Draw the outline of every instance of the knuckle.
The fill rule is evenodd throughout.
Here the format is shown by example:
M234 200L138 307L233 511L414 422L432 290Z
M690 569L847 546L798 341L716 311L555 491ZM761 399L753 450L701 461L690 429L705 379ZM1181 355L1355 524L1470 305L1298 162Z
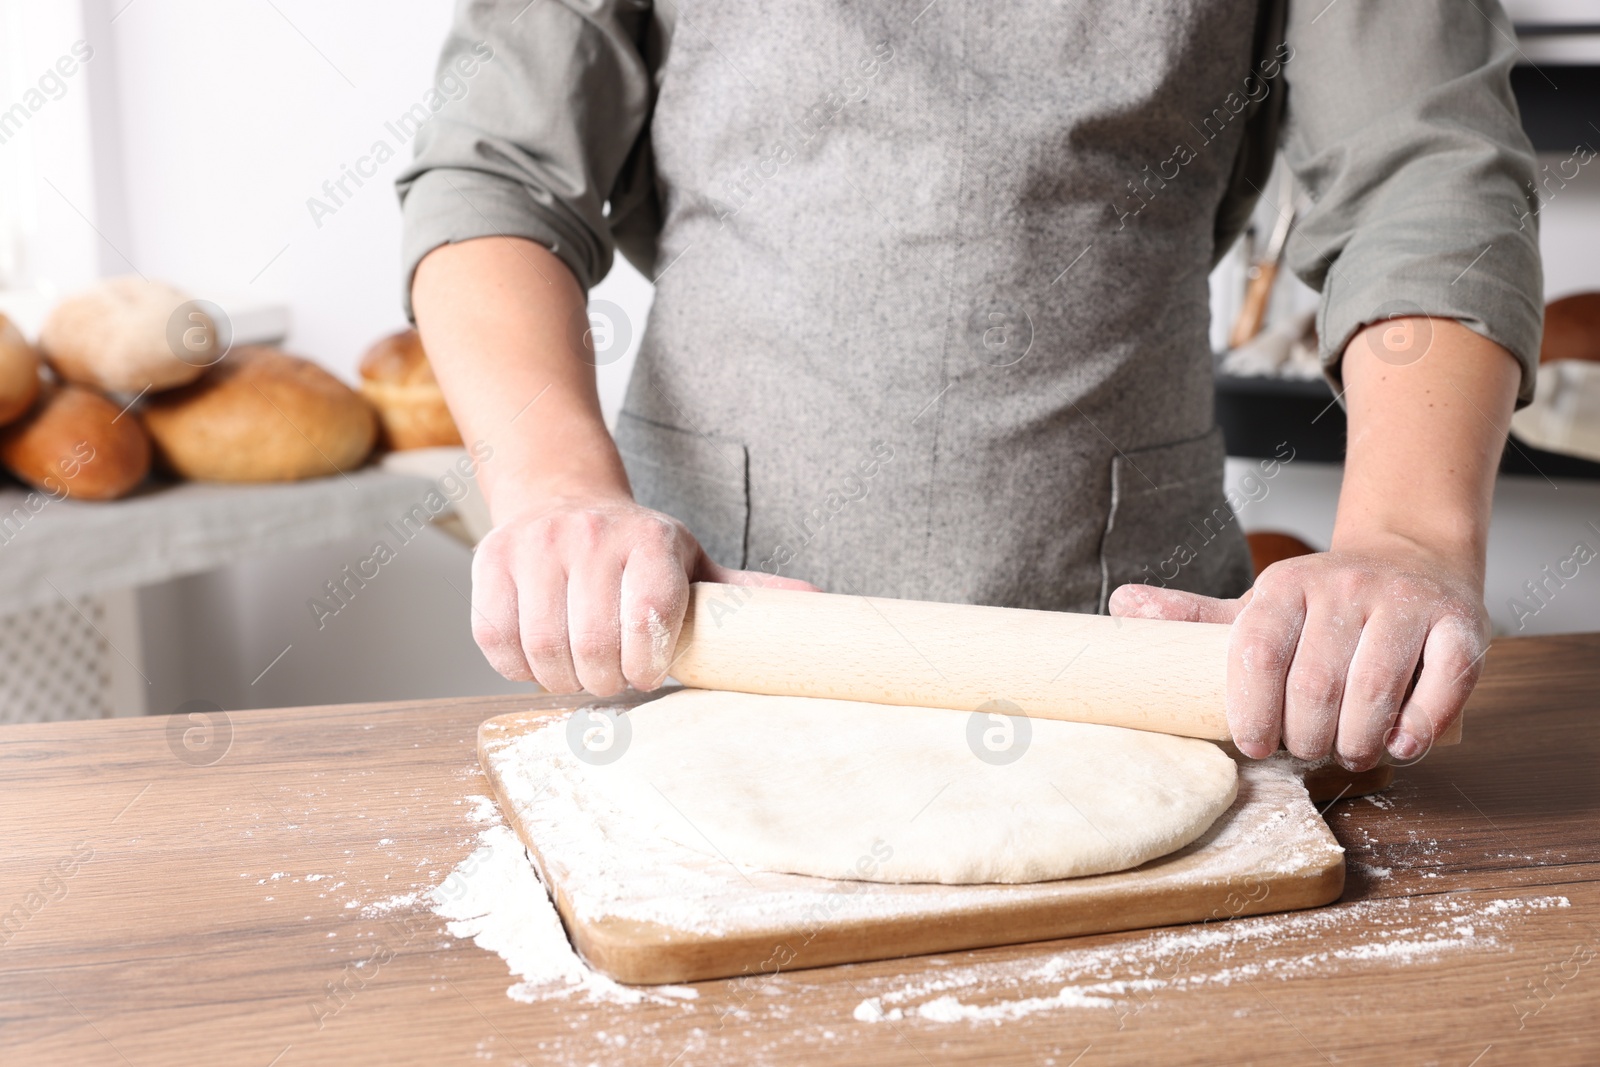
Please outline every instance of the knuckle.
M1288 694L1291 701L1314 709L1335 707L1343 689L1342 681L1329 671L1321 669L1293 671L1289 679Z
M571 646L575 659L591 668L603 667L616 658L618 642L615 634L598 631L593 631L572 635Z
M513 643L508 639L506 634L493 620L478 614L472 621L471 632L477 646L486 653L497 653L509 649Z
M676 549L679 538L679 529L675 523L661 516L649 515L642 519L636 537L639 544L654 549L669 551Z
M522 645L524 652L530 663L541 665L557 664L566 658L567 646L561 635L553 633L537 632L524 636Z
M1242 697L1235 692L1228 698L1227 717L1231 733L1237 740L1257 744L1271 744L1275 747L1281 738L1281 714L1247 694Z
M488 533L473 551L472 562L472 571L475 577L482 573L493 573L507 569L507 558L506 539L503 533L503 528L496 528Z
M1237 648L1238 661L1245 671L1254 674L1280 672L1288 665L1291 654L1291 648L1288 642L1263 635L1251 634L1243 637L1238 641Z
M562 542L562 530L560 524L550 518L541 518L533 523L528 532L528 541L534 546L547 552L554 550Z
M604 542L609 528L609 523L605 516L593 510L587 510L576 513L568 519L568 524L572 536L578 545L588 550L598 549Z
M666 639L677 631L676 619L682 614L687 597L687 578L680 578L666 588L654 584L650 589L637 591L626 598L621 624L628 637L643 637L653 641Z
M653 606L645 606L641 605L627 615L623 623L624 629L629 637L655 638L667 630L667 615Z
M1422 576L1407 573L1389 575L1383 583L1382 590L1384 597L1391 602L1396 603L1406 602L1419 597L1437 601L1441 593L1437 584Z
M1291 586L1297 581L1299 569L1293 566L1294 560L1285 560L1273 564L1267 568L1255 579L1254 586L1257 597L1276 599L1286 594Z
M1362 668L1352 673L1347 690L1350 700L1362 707L1382 707L1397 705L1409 678L1401 679L1399 671L1385 668Z
M1450 688L1465 693L1474 688L1481 672L1482 662L1480 658L1468 655L1465 649L1452 649L1443 656L1437 665Z
M507 679L517 681L526 681L532 677L528 666L516 649L514 645L503 640L498 633L493 633L491 639L476 635L478 646L493 669Z
M1357 568L1347 567L1336 571L1332 579L1332 589L1334 594L1342 603L1353 604L1363 599L1368 589L1369 577L1367 573Z
M1450 639L1442 642L1442 648L1434 654L1432 663L1428 664L1441 672L1452 687L1468 691L1474 687L1483 667L1486 642L1474 626L1461 619L1449 634Z

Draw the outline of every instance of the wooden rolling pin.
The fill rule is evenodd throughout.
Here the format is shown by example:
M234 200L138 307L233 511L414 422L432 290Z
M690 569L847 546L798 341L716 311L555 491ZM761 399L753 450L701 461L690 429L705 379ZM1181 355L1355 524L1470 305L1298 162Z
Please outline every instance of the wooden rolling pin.
M695 583L670 674L690 687L1004 713L1103 724L1221 741L1230 739L1224 703L1228 626L839 595L703 583ZM1459 725L1437 743L1448 744L1459 738Z

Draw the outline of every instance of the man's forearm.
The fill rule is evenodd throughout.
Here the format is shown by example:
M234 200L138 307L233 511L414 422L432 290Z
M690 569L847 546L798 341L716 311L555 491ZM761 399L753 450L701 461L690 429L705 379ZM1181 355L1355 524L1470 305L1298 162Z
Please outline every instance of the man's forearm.
M1519 384L1519 365L1506 349L1450 319L1398 319L1368 327L1351 342L1342 361L1349 425L1345 468L1332 549L1361 554L1421 554L1450 567L1469 570L1481 587L1494 479Z
M555 497L629 496L627 478L601 415L592 360L585 358L586 296L564 264L546 248L521 238L493 237L440 246L421 261L413 282L413 305L425 348L464 440L489 443L495 459L483 467L481 478L496 523Z

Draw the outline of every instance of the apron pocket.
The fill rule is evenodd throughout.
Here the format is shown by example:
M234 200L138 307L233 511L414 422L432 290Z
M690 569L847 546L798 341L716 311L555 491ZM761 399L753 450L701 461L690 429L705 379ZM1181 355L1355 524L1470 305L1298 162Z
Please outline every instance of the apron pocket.
M1215 597L1238 597L1252 584L1247 545L1224 491L1225 448L1220 428L1186 441L1119 454L1112 459L1111 502L1102 542L1100 612L1107 612L1110 593L1122 584L1137 583L1174 588Z
M686 524L715 563L738 569L745 569L749 511L747 450L742 443L646 420L624 411L619 414L614 436L638 504L669 515Z

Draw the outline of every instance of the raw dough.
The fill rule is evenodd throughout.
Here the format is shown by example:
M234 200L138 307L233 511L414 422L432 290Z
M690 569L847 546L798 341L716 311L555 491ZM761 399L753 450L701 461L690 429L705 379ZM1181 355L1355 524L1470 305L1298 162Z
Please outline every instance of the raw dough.
M1201 835L1231 805L1237 790L1235 762L1210 742L1112 727L1030 719L1031 740L1016 761L999 765L978 757L968 737L1008 727L1004 719L973 721L971 712L687 689L635 708L616 737L627 745L609 764L583 764L584 777L604 799L678 843L746 867L821 877L885 882L1022 883L1124 870L1179 849Z

